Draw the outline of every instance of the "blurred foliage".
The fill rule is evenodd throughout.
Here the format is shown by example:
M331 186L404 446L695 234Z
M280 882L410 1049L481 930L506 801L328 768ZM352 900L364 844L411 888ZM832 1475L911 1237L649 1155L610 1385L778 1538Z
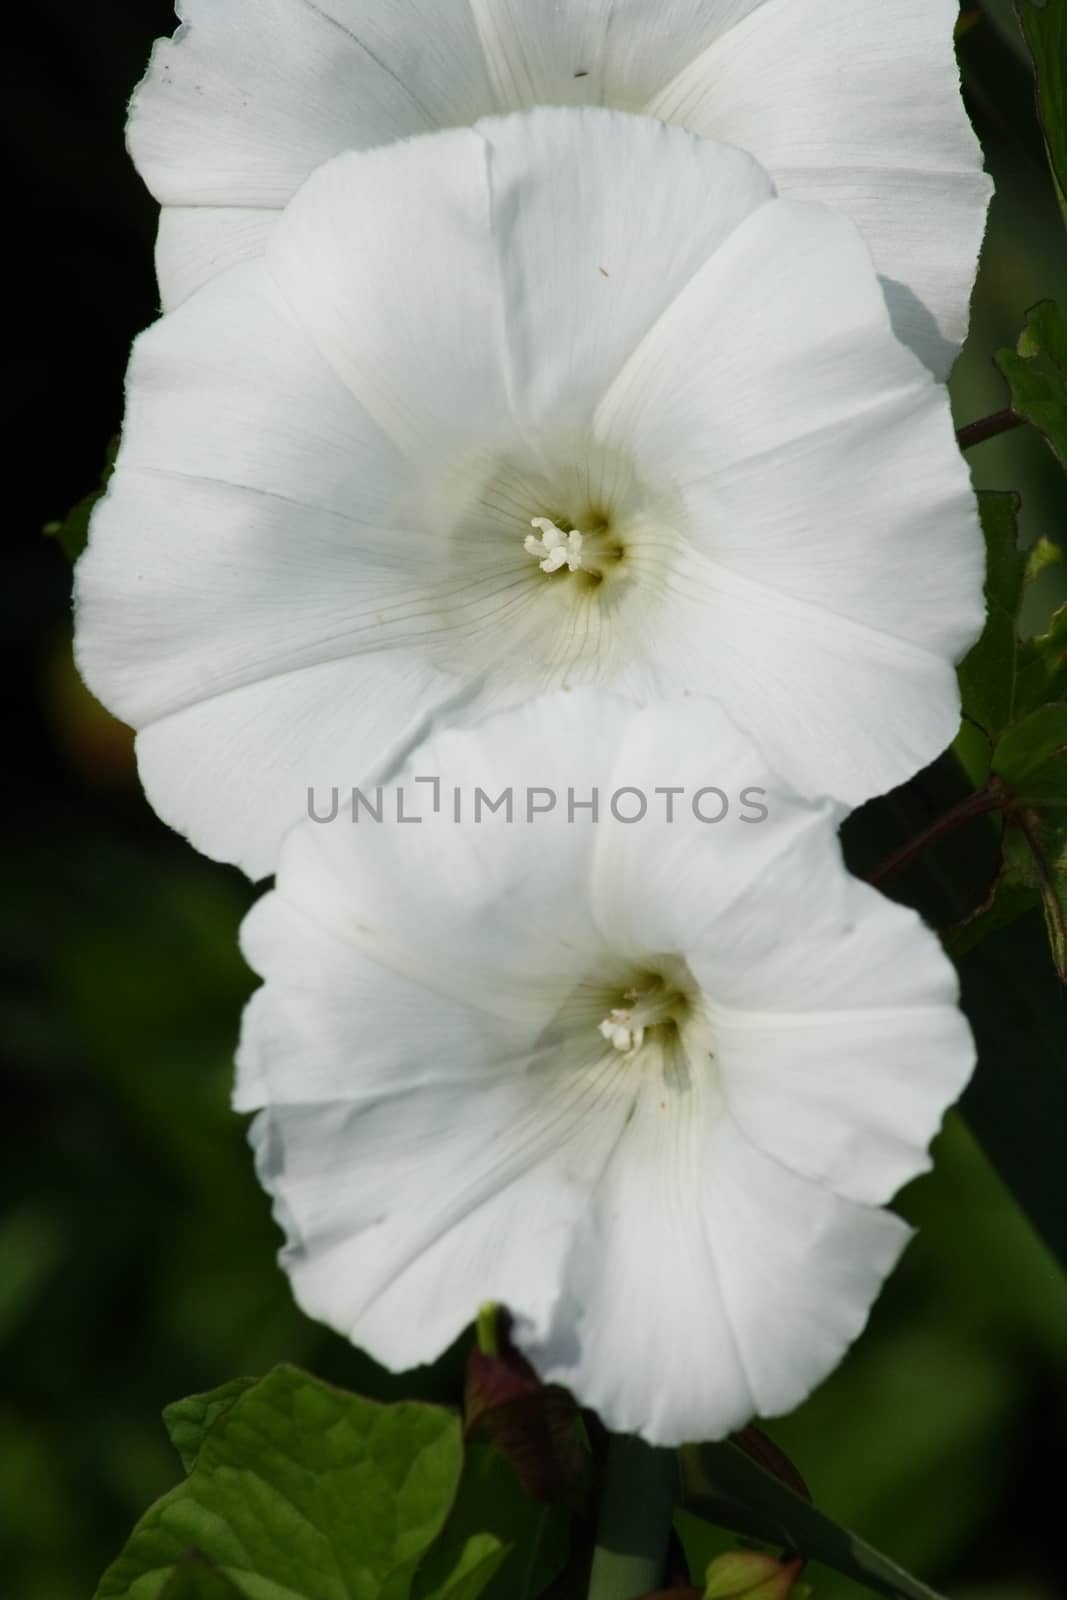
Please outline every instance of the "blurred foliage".
M1028 311L1025 327L1014 348L998 352L997 364L1009 384L1012 409L1043 433L1063 466L1067 468L1067 321L1055 302L1043 301Z
M985 593L987 608L986 629L959 667L964 719L955 752L975 787L975 795L963 805L973 814L998 812L1001 854L986 898L946 939L946 948L957 958L974 948L990 931L1009 925L1036 904L1042 905L1054 964L1061 981L1067 982L1067 699L1067 603L1056 611L1047 633L1023 638L1017 625L1027 585L1063 559L1060 547L1042 537L1026 553L1018 548L1018 496L984 491L978 497L987 550ZM1022 408L1013 384L1013 408ZM997 362L1005 370L1002 351Z
M1022 31L1034 62L1038 115L1045 137L1054 188L1067 223L1067 0L1017 0L1016 7Z
M85 1600L147 1504L181 1477L159 1413L167 1402L286 1360L378 1398L461 1398L464 1351L458 1346L432 1371L392 1378L297 1312L273 1257L278 1240L227 1095L240 1007L253 982L236 951L235 931L253 893L238 875L202 860L152 819L137 790L129 736L82 691L69 658L69 570L60 550L39 532L92 489L119 421L126 346L156 310L151 268L153 209L123 156L123 107L155 36L173 26L166 0L115 0L105 9L44 0L28 19L34 35L6 75L0 112L12 151L13 212L32 247L11 255L17 286L8 438L14 440L7 583L0 589L0 648L24 718L11 720L2 953L6 970L0 1232L0 1526L2 1589L16 1600ZM819 1505L923 1577L964 1600L1052 1600L1063 1581L1059 1476L1049 1471L1067 1410L1065 1292L1050 1258L956 1115L937 1146L935 1171L908 1190L902 1209L921 1229L859 1342L836 1374L804 1407L768 1429L800 1465ZM1033 83L1009 0L988 0L960 39L964 83L998 188L975 301L973 333L952 381L956 420L967 423L1009 403L993 353L1016 342L1028 306L1064 293L1067 249L1034 110ZM981 444L969 456L979 487L1021 492L1022 543L1067 540L1062 471L1041 437L1028 427ZM1037 631L1067 594L1067 568L1047 561L1025 590L1023 630ZM1027 955L1037 911L989 942L993 966ZM697 1572L729 1542L679 1517ZM848 1580L816 1570L818 1600L858 1600ZM951 903L952 847L940 858Z

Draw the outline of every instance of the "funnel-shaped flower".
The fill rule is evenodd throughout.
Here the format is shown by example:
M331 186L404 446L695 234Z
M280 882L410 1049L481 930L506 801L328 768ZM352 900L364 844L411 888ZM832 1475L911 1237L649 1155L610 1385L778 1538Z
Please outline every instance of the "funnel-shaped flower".
M884 280L897 331L940 374L962 342L990 187L961 99L953 42L957 0L388 0L178 0L183 24L174 41L160 41L131 111L129 146L150 188L164 206L157 260L165 305L172 305L220 268L260 252L279 209L319 163L340 152L534 105L589 105L644 112L755 153L786 196L823 201L853 218L865 234ZM639 209L650 199L637 172L632 202Z
M399 757L430 720L515 703L554 686L604 682L642 699L684 692L715 693L801 789L857 803L904 780L952 741L960 712L953 663L982 625L982 547L968 475L956 448L945 393L892 334L871 260L850 222L822 208L779 199L751 157L650 120L605 111L541 111L339 158L316 172L277 225L266 258L224 273L142 336L132 358L122 450L78 575L78 659L93 691L138 730L142 776L156 809L206 853L269 873L283 832L305 812L307 787L358 783Z
M798 800L713 703L634 709L599 690L553 695L427 742L402 778L403 816L384 794L379 824L363 806L325 826L306 821L286 839L275 889L256 905L242 930L246 957L266 981L245 1012L236 1105L261 1112L252 1130L260 1175L288 1237L283 1259L301 1305L396 1370L435 1359L489 1299L509 1307L515 1341L546 1380L562 1382L612 1426L664 1444L722 1436L752 1416L789 1410L839 1361L908 1235L882 1204L927 1163L926 1145L970 1073L974 1054L949 961L916 916L848 876L842 864L830 805Z

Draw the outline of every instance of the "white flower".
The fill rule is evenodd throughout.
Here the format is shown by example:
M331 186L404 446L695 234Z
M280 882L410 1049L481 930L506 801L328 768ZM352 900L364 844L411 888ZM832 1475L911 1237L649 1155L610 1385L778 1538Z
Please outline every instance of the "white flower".
M647 113L753 152L787 196L824 202L850 215L864 231L886 285L896 329L937 373L945 373L966 331L969 300L991 186L981 169L981 154L962 106L953 40L959 0L529 0L178 0L183 24L174 41L160 41L131 109L129 148L164 210L157 257L164 304L172 306L219 268L260 252L278 211L319 163L340 152L538 104L600 105ZM648 197L636 184L630 202L640 209Z
M245 1012L235 1105L260 1112L252 1131L259 1172L288 1240L282 1257L300 1304L397 1371L437 1357L487 1299L512 1309L518 1343L545 1379L566 1384L612 1426L664 1444L721 1436L750 1418L791 1409L831 1370L858 1331L909 1230L880 1206L929 1163L925 1147L970 1073L974 1053L949 962L917 917L846 874L828 804L797 800L714 705L666 704L640 712L597 690L552 694L473 730L451 730L425 745L402 780L409 825L369 817L298 826L284 843L276 889L255 905L242 930L245 955L266 981ZM498 803L510 785L515 808L473 814L476 788ZM766 792L762 822L736 802L751 787ZM522 797L531 786L544 809L532 821ZM715 785L731 805L721 822L722 803L698 795ZM600 822L583 806L599 788Z
M960 709L953 663L981 628L983 552L969 479L954 440L945 393L892 335L870 258L850 223L822 208L773 198L768 178L748 156L653 121L610 112L543 110L336 159L311 178L274 231L266 258L218 277L141 337L132 356L122 450L79 572L79 661L92 689L136 729L143 781L158 811L206 853L269 873L283 832L304 813L307 786L358 783L400 756L433 717L477 714L558 686L603 681L640 699L687 692L716 694L801 789L857 803L906 779L954 738Z

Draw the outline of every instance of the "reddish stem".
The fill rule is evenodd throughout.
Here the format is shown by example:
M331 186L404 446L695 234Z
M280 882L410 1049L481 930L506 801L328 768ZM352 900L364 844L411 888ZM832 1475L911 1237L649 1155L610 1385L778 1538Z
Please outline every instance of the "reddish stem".
M1026 419L1018 415L1010 407L965 425L957 431L957 442L961 451L966 451L989 439L1026 424Z
M936 841L971 819L1004 808L1008 798L999 782L994 778L988 785L969 796L948 811L932 825L889 856L872 872L866 875L866 881L874 886L878 886L906 867Z

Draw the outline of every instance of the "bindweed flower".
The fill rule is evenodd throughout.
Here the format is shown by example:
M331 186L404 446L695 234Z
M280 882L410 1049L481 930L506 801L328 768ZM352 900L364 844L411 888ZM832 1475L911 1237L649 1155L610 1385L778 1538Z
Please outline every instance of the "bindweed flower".
M179 34L159 43L131 109L128 144L141 172L164 208L157 256L164 306L173 305L220 268L260 252L280 209L317 165L340 152L536 105L599 105L651 115L750 151L771 171L782 194L824 202L848 214L862 229L882 275L898 332L939 375L945 373L963 338L990 188L962 102L953 42L957 0L537 0L183 0ZM651 197L636 172L631 203L640 209Z
M273 231L266 257L221 275L139 338L131 363L122 450L78 573L78 662L99 698L137 729L142 777L155 808L206 853L269 873L282 835L304 812L308 787L362 782L395 762L435 718L479 715L554 687L604 682L637 698L714 692L800 788L855 804L906 779L955 737L960 709L953 663L981 628L983 552L968 475L956 448L945 392L893 335L870 257L850 222L822 208L779 199L751 157L648 119L601 111L544 110L335 159L311 177Z
M427 741L403 776L412 823L357 808L326 826L307 821L286 838L275 888L247 916L242 948L264 982L245 1011L235 1105L260 1112L251 1129L259 1173L288 1239L282 1256L300 1304L395 1370L435 1359L488 1299L510 1308L512 1338L545 1380L562 1383L613 1427L665 1444L723 1436L751 1417L793 1408L838 1362L909 1234L882 1203L929 1162L925 1147L970 1073L974 1055L950 963L917 916L850 877L842 865L830 804L798 799L714 704L667 704L640 710L599 691L561 692ZM479 791L498 803L508 789L558 795L536 818L471 803ZM726 816L690 802L708 788L763 795L761 819L736 806ZM594 790L606 796L597 818L587 805Z

